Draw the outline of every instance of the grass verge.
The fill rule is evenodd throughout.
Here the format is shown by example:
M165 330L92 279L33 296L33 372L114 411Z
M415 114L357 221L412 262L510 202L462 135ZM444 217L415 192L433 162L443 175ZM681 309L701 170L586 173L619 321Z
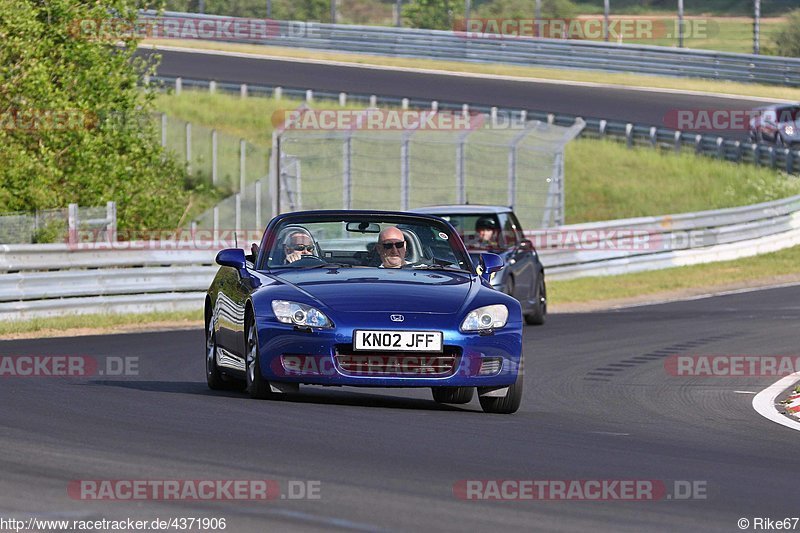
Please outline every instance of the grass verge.
M800 281L800 245L780 251L738 260L671 268L662 270L603 277L589 277L570 280L548 282L548 299L557 305L561 304L629 300L669 298L687 294L692 290L698 289L706 293L747 286L756 286L795 281Z
M800 100L800 89L796 88L687 78L675 78L623 73L610 73L598 71L569 70L496 64L477 64L462 62L376 56L364 54L350 54L339 52L326 52L282 47L201 41L167 40L146 40L143 44L236 52L289 58L334 61L376 66L439 70L456 73L479 74L493 76L509 76L533 79L600 83L630 87L640 87L727 94L740 96L795 100Z
M41 318L25 320L0 322L0 338L20 338L54 336L69 334L89 335L93 334L162 329L177 329L189 327L202 327L203 314L201 309L194 311L158 312L135 314L94 314Z

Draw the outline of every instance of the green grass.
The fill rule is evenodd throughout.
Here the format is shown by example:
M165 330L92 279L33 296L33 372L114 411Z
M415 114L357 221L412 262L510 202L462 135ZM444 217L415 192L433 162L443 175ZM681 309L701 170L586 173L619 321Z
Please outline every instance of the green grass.
M767 281L781 276L800 273L800 245L776 252L738 260L672 268L654 271L613 276L581 278L570 280L548 282L548 300L556 304L623 299L648 295L658 296L685 289L701 288L710 292L722 286L759 280Z
M45 332L51 333L62 332L79 328L90 328L94 330L108 330L112 331L123 326L134 326L145 327L149 325L190 326L203 321L203 313L201 309L196 311L158 312L135 314L114 314L110 313L102 314L76 315L15 321L6 321L0 322L0 336L4 336Z
M800 194L800 177L792 176L762 167L744 164L740 165L687 153L660 152L646 147L627 149L624 144L608 140L578 139L568 145L565 158L566 223L573 223L656 215L672 214L753 204Z

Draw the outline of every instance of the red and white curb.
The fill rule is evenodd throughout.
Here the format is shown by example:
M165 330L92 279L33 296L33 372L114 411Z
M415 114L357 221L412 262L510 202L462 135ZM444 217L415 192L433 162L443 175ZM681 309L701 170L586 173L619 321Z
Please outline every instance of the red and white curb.
M775 401L777 397L800 380L800 372L796 372L783 378L760 392L753 398L752 407L760 414L771 421L798 431L800 431L800 421L793 418L800 418L800 394L796 393L792 393L789 397L787 403L779 409L776 405ZM784 415L782 411L785 411L789 416Z

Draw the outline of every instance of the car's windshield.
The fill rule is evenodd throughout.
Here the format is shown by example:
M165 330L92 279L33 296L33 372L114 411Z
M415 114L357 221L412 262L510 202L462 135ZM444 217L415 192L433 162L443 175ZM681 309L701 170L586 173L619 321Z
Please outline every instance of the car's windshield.
M342 216L321 215L295 216L285 219L271 230L271 242L268 251L261 259L259 269L289 269L333 267L346 268L416 268L472 271L472 264L459 239L446 224L431 219L412 217L398 217L354 214Z
M785 107L776 109L777 118L777 122L782 123L789 123L793 122L800 121L800 107L796 106L789 106Z
M456 214L440 215L456 229L469 250L503 250L514 246L515 240L513 230L504 229L499 218L496 214Z

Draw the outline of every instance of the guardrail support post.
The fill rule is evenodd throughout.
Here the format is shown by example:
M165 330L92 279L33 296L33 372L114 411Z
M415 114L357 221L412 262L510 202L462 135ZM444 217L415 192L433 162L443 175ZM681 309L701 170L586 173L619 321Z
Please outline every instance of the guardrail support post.
M217 185L218 177L218 134L216 129L212 129L211 133L212 155L211 167L212 173L212 183L215 187Z
M216 90L217 86L216 81L213 80L209 82L209 93L212 94L216 93Z
M698 134L695 137L695 151L698 155L702 153L702 135Z
M463 104L462 107L462 115L464 118L468 118L469 116L469 105L467 104Z
M180 95L182 91L182 78L178 76L175 80L175 95Z
M681 151L681 132L680 130L676 130L674 134L674 150L676 153Z
M653 148L657 148L658 145L657 140L657 128L654 126L650 128L650 142Z
M520 113L520 123L524 125L527 123L527 111L525 110L521 110Z
M717 151L717 158L720 159L724 159L724 148L723 144L724 140L722 137L717 137L716 141Z
M401 101L401 107L403 110L407 110L409 107L409 99L407 98L403 98Z
M438 101L434 100L432 101L431 102L431 109L434 113L437 112L438 112Z
M276 86L273 92L273 98L276 100L281 100L282 98L282 87L278 86L277 88Z
M736 160L737 162L741 162L742 158L742 146L740 141L735 141L736 155Z
M629 123L627 123L625 128L625 132L627 147L630 148L633 146L633 138L632 134L633 130L633 124Z
M117 242L117 214L116 203L113 201L108 201L106 205L106 217L108 221L107 228L107 238L108 242Z
M369 101L369 107L372 108L377 108L377 96L375 95L371 95Z
M607 120L602 119L604 120L600 120L598 132L601 137L605 135L607 126Z
M240 96L243 100L244 99L248 97L248 88L247 84L241 84L240 87Z
M313 100L313 90L309 89L307 89L305 95L305 100L307 103L311 103Z
M68 206L68 240L70 245L75 245L78 241L79 213L78 208L78 204L70 203Z
M550 125L554 124L555 119L555 115L553 113L549 113L548 115L547 113L547 124Z
M347 100L347 94L344 92L340 92L339 95L339 106L342 107L346 106Z

